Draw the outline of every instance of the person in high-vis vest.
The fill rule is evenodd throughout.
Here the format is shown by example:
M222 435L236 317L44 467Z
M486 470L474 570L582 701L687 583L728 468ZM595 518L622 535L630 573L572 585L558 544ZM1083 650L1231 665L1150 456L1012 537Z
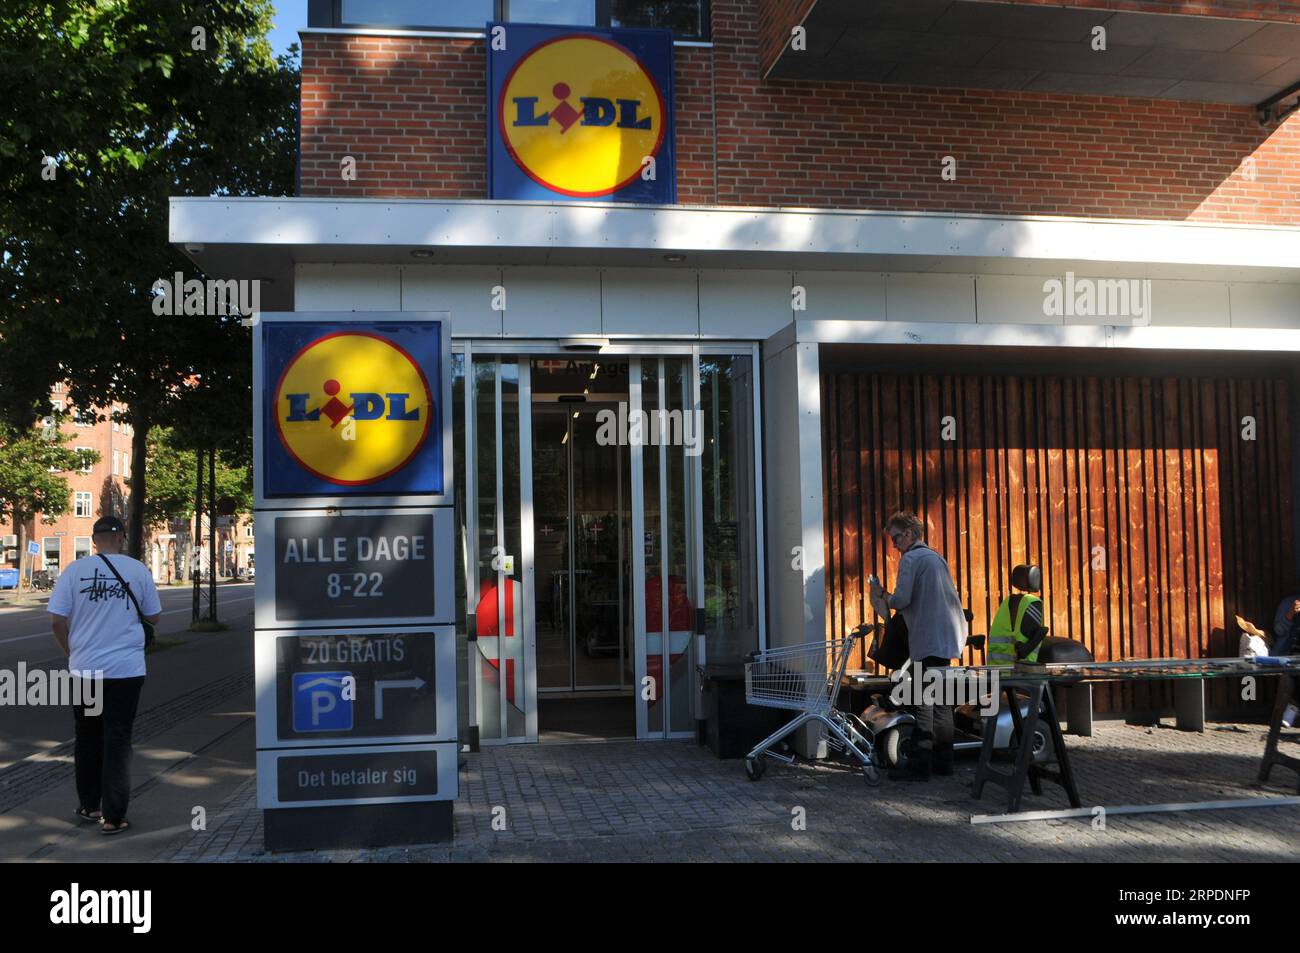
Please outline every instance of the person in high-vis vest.
M1012 666L1016 661L1035 662L1043 640L1049 632L1043 624L1043 600L1034 594L1041 590L1041 569L1034 565L1016 565L1011 574L1012 586L1019 591L1002 602L993 620L988 637L987 664L994 666Z

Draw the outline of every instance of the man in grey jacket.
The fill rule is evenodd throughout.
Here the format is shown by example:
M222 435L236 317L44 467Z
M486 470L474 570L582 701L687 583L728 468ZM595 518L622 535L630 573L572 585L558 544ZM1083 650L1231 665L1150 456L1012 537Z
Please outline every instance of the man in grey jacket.
M891 517L885 527L893 545L902 554L895 591L891 594L883 590L877 581L872 584L871 599L878 614L887 617L890 609L901 611L908 628L912 676L919 679L918 663L926 668L947 666L962 655L966 643L967 625L960 599L944 557L925 544L923 523L913 514L900 511ZM891 772L891 779L929 781L932 772L947 775L953 773L953 710L949 705L921 705L917 710L913 753L905 768Z

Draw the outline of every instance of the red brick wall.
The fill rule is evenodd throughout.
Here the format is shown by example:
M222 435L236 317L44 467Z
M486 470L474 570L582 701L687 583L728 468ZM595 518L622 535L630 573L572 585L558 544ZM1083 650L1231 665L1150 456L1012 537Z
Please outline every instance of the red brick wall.
M913 88L877 84L758 79L758 31L751 0L714 0L714 24L719 205L772 205L1263 222L1291 225L1300 219L1300 119L1294 117L1279 129L1261 130L1250 107L1015 92ZM939 165L946 154L957 159L957 182L942 181Z
M300 185L302 195L432 198L482 198L486 196L485 65L482 40L465 40L308 34L303 36ZM345 155L356 159L356 180L346 182L339 172Z
M675 52L675 73L674 77L676 108L677 187L678 201L685 204L714 204L716 195L715 176L715 132L713 56L711 50L700 48L677 48Z
M760 79L760 0L713 0L713 49L680 47L676 50L678 193L682 203L978 212L1296 224L1300 212L1300 116L1278 128L1260 129L1250 107L1030 93L897 87L874 84ZM303 39L302 194L307 195L480 199L486 197L485 70L481 40L308 35ZM338 163L345 154L357 158L357 181L342 180ZM946 183L940 176L942 158L956 158L958 181ZM1254 13L1271 5L1225 2L1215 5Z

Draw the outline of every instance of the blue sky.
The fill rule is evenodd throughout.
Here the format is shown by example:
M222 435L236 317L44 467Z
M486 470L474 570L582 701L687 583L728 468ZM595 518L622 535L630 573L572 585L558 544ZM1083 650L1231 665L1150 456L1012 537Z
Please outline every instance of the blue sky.
M275 0L276 14L274 18L274 30L268 35L274 50L277 54L286 52L290 43L300 43L297 31L307 25L307 0Z

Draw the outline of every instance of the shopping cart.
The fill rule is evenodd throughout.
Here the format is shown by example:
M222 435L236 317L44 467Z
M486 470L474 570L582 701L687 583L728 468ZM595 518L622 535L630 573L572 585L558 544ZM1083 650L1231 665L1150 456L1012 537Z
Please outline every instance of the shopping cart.
M757 781L765 770L764 755L792 765L795 756L772 750L778 742L809 722L820 722L822 735L832 749L861 763L864 780L869 785L877 785L882 777L872 742L865 732L854 725L854 717L835 709L834 704L853 644L870 633L875 626L863 625L844 638L773 649L752 655L745 665L746 700L749 704L801 712L798 716L759 743L746 757L745 768L750 780Z

